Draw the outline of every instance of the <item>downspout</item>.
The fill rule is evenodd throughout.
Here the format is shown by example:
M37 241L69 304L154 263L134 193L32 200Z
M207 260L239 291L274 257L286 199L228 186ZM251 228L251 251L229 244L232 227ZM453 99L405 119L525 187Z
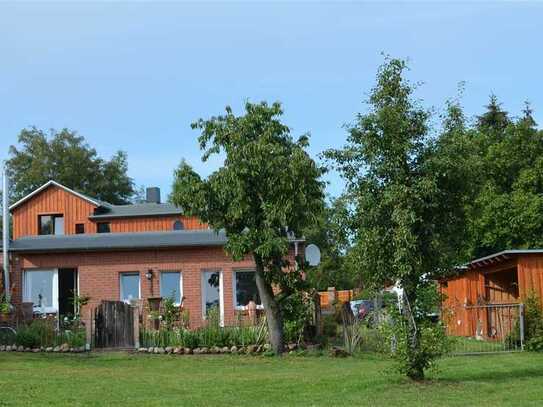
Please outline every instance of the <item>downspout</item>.
M5 297L5 301L9 303L11 298L10 297L9 261L9 231L10 227L9 214L9 208L8 204L9 200L9 182L7 174L7 165L4 161L3 172L3 219L3 242L2 246L3 250L3 262Z

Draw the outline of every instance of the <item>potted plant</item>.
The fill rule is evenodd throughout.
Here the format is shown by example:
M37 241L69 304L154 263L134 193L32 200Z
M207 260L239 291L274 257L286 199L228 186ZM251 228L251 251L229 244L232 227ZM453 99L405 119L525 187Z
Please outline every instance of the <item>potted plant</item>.
M11 313L12 309L11 304L9 303L4 295L0 295L0 322L9 321L11 317Z

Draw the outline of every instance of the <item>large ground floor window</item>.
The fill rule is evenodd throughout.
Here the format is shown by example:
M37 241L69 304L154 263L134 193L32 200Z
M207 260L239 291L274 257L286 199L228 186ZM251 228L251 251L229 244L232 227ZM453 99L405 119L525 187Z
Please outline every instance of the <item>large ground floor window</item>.
M23 289L23 302L32 302L33 304L34 311L44 313L54 313L58 312L58 270L54 269L49 270L27 270L24 272Z
M140 276L138 272L129 272L125 273L120 273L120 300L130 304L132 301L140 299L141 295L140 286Z
M182 297L182 279L181 272L175 271L161 271L160 276L160 296L163 298L169 298L173 300L176 305L180 305Z
M258 307L261 307L261 302L256 284L255 273L253 270L241 270L234 272L234 279L233 283L234 293L234 305L236 309L244 309L250 301L254 301Z

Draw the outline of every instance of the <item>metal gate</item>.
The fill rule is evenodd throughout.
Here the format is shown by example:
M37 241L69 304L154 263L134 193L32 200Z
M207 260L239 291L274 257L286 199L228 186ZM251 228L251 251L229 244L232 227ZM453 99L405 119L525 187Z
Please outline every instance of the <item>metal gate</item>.
M521 351L524 349L524 304L514 304L490 304L467 306L460 306L448 311L447 326L452 339L452 354L472 354Z
M98 348L134 348L135 344L134 332L134 310L132 306L120 301L102 301L100 305L94 309L94 322L95 326L94 333L94 346Z

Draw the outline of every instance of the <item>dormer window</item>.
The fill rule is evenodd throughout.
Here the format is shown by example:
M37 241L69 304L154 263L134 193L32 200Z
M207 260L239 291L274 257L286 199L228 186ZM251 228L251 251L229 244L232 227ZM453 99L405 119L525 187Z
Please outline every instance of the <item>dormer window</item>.
M38 235L64 235L64 219L63 215L57 214L53 215L38 215Z

